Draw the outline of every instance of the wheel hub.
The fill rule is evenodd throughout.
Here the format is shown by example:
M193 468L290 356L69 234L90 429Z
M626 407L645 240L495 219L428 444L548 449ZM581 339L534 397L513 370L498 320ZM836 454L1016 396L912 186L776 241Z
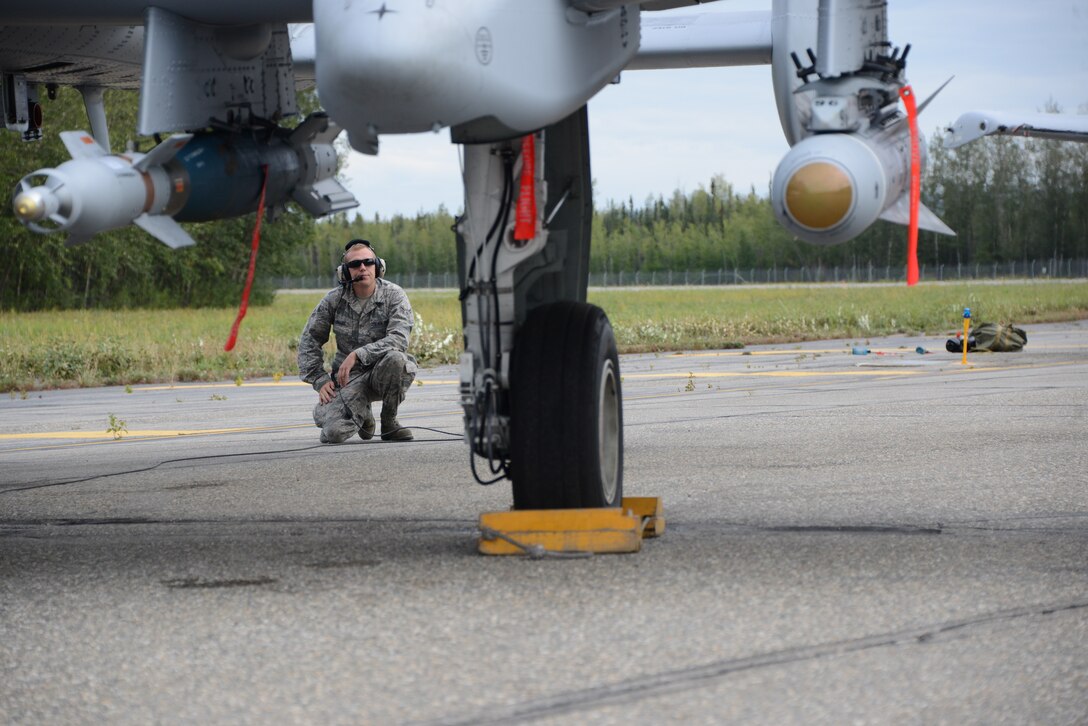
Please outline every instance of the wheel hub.
M617 492L619 463L619 439L620 435L619 412L619 400L617 389L616 372L611 359L605 359L602 371L598 405L598 438L601 485L606 502L614 502Z

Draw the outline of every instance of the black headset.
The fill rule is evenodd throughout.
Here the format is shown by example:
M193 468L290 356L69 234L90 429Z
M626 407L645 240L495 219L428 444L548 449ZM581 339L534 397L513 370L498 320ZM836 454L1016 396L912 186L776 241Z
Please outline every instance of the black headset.
M336 267L336 279L339 285L347 285L351 284L351 275L347 266L343 261L347 251L355 246L362 245L370 249L375 255L376 261L375 278L384 278L386 269L385 261L377 256L376 250L370 241L363 239L354 239L345 244L344 253L341 264Z

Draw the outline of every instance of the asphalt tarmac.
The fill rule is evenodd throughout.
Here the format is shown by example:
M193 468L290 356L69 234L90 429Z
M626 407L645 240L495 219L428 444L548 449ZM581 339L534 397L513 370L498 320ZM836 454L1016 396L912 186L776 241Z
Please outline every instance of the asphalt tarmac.
M352 442L322 447L308 416L316 395L296 380L52 391L0 399L0 723L540 723L657 721L695 723L1088 723L1088 322L1031 326L1023 353L970 355L966 367L935 338L862 339L622 359L627 494L663 497L668 530L636 554L570 559L489 558L475 553L478 513L510 507L509 485L479 486L470 477L453 368L426 369L402 409L402 424L422 427L413 443Z

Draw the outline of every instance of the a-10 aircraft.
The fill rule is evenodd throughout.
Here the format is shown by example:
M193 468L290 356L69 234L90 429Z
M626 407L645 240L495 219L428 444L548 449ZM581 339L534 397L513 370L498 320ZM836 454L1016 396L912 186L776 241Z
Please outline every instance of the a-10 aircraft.
M603 311L586 303L592 206L587 101L622 72L641 69L770 64L779 117L791 148L775 171L771 192L776 217L797 237L816 244L844 243L881 218L950 233L910 189L923 161L912 114L914 103L905 75L908 52L889 43L885 3L873 0L774 0L765 12L656 14L697 2L678 0L195 0L40 0L7 5L0 13L0 96L5 127L31 141L43 132L42 96L65 84L83 92L91 131L61 133L73 160L27 174L12 196L15 215L34 232L65 232L72 244L133 222L173 248L193 243L178 222L218 219L253 213L266 183L266 202L272 209L292 200L316 216L353 208L357 201L336 181L334 140L343 128L353 149L376 155L383 135L449 130L452 142L463 146L464 211L456 226L465 349L459 370L466 439L477 478L509 476L517 509L617 505L623 492L623 430L619 363L612 329ZM140 91L139 134L173 134L147 152L112 153L101 94L108 87ZM316 83L323 109L289 131L280 122L296 114L295 88ZM487 470L476 472L475 456L487 460Z

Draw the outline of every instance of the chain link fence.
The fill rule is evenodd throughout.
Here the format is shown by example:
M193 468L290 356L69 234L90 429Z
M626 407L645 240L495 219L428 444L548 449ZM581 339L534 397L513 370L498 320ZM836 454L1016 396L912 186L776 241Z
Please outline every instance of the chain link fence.
M611 272L591 273L589 283L593 287L648 286L711 286L757 284L798 283L905 282L904 266L877 266L868 264L845 267L836 266L749 268L706 270ZM1055 259L1006 263L920 265L920 281L1008 279L1088 278L1088 259ZM389 279L408 289L457 288L457 278L454 272L420 273L390 274ZM325 277L317 276L276 277L271 280L277 289L329 289L336 284L330 275Z

